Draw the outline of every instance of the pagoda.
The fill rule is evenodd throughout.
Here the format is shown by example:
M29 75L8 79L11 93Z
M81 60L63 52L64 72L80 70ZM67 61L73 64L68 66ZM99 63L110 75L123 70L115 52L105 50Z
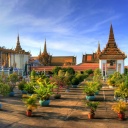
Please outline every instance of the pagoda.
M99 55L99 67L102 71L102 74L105 76L111 74L116 71L122 73L120 74L124 73L124 59L127 57L124 52L123 52L118 48L116 43L115 41L113 29L112 25L111 23L110 29L109 38L105 48L102 51Z
M48 55L46 44L46 40L45 40L43 53L41 53L41 49L40 48L40 52L38 56L38 59L41 65L45 66L49 66L51 62L51 57L52 57L49 53Z

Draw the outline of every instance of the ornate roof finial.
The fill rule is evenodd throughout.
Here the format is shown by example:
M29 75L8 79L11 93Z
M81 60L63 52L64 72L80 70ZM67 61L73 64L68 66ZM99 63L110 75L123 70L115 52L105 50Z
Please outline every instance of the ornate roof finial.
M16 46L15 51L20 52L18 51L22 50L21 46L20 45L19 34L18 34L17 38L17 42Z
M101 52L100 48L100 44L98 40L98 46L97 53L100 53Z
M41 55L41 46L40 49L39 55Z
M17 43L20 43L19 38L19 32L17 38Z
M115 41L113 30L112 24L111 23L110 30L109 37L109 41L108 42L112 41L116 42Z
M46 44L46 40L45 38L44 49L43 53L45 54L49 54L47 52Z

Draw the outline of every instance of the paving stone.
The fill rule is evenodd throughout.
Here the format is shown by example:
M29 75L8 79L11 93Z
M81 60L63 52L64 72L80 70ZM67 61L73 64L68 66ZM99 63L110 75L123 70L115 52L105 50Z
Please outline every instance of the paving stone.
M72 88L71 87L70 92L65 92L65 88L61 90L62 97L61 99L57 99L51 98L50 106L48 107L41 107L38 103L38 108L34 111L32 117L27 117L25 114L26 109L21 99L21 93L17 88L15 89L16 95L13 97L4 97L0 96L0 102L3 106L1 111L0 109L0 128L128 128L128 112L126 112L126 120L122 121L118 120L117 115L117 114L112 111L111 108L112 104L116 102L113 99L113 89L110 89L106 86L103 87L100 92L99 95L96 96L96 100L100 102L100 103L97 110L95 115L95 119L88 119L87 115L88 113L88 109L84 106L83 101L85 98L85 94L83 94L82 86L81 88L80 86L77 88Z

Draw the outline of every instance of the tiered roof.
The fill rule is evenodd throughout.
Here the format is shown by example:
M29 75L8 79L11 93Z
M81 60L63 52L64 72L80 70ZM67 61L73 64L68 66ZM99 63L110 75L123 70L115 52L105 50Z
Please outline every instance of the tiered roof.
M17 42L15 50L16 53L23 54L31 54L28 52L24 52L26 51L22 49L20 44L19 35L19 33L17 37Z
M113 30L112 24L111 23L109 36L108 43L107 42L106 46L102 52L101 53L99 57L99 59L125 59L126 57L125 53L120 50L117 46L116 42L115 41Z

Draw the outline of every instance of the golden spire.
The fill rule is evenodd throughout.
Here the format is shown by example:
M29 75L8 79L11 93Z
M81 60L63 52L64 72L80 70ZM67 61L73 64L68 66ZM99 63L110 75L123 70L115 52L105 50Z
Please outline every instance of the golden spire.
M19 38L19 32L17 38L17 43L20 43Z
M97 52L98 54L101 53L100 47L100 43L98 41L98 47Z
M40 49L39 55L41 55L41 46Z
M113 30L112 24L111 23L110 29L109 38L108 42L112 42L111 41L115 42L115 40Z
M43 53L45 54L49 54L47 52L46 44L46 40L45 38L44 49Z
M19 51L22 50L21 46L20 45L19 34L18 34L17 38L17 42L16 46L15 51Z

